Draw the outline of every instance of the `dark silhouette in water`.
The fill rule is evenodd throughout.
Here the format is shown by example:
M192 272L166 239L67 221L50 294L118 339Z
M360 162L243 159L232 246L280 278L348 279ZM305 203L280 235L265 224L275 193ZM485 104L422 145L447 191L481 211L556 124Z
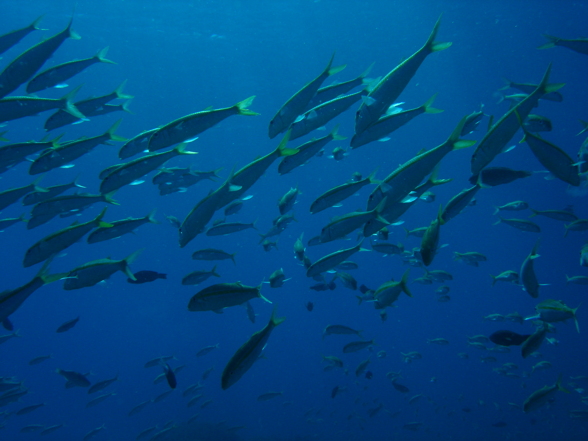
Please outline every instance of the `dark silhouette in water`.
M402 393L407 393L410 391L409 388L394 381L392 381L392 385L393 385L395 389Z
M506 330L499 330L490 335L490 340L495 344L503 346L520 345L530 337L530 335L524 335L518 334L514 332Z
M167 279L167 275L153 271L143 270L145 271L140 271L134 274L136 281L131 279L127 279L128 282L134 284L140 284L154 281L157 279Z

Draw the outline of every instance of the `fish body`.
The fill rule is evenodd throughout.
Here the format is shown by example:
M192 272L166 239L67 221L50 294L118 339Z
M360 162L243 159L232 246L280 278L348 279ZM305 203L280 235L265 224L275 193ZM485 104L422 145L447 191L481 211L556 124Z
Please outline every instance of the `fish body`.
M569 211L565 210L538 210L530 209L534 213L529 217L540 216L544 216L556 220L571 222L578 220L578 217L573 213Z
M496 276L491 276L493 280L492 285L493 287L497 281L501 281L508 282L516 284L519 284L519 276L518 272L512 270L508 270L503 272Z
M524 122L523 125L525 129L530 132L534 132L551 131L552 129L552 125L551 121L547 118L539 115L530 114Z
M78 387L90 387L91 383L86 377L87 376L78 372L59 369L57 369L56 372L64 377L67 381L69 383L73 386Z
M468 206L475 196L481 187L479 185L475 185L467 189L463 190L452 198L447 204L444 208L441 214L441 219L444 224L458 215Z
M435 114L443 111L432 107L433 102L437 95L435 95L420 107L403 111L392 112L381 117L363 131L353 136L349 145L354 149L372 142L380 140L386 140L390 134L406 124L416 117L424 113Z
M569 393L566 389L561 386L562 375L560 374L555 384L551 386L546 386L534 392L527 398L523 404L523 412L528 413L534 411L538 409L549 402L553 397L557 391Z
M380 203L382 199L387 198L387 206L395 204L401 201L423 181L425 177L433 171L437 165L447 154L453 150L469 147L475 143L475 141L460 140L459 137L465 120L465 116L459 123L450 136L444 143L434 148L423 153L419 154L400 166L383 180L370 195L368 201L367 209L372 210Z
M204 249L196 251L192 255L192 259L197 260L207 260L211 261L216 260L228 260L226 259L232 260L235 264L235 257L236 253L230 254L222 250L214 249L208 248L210 249Z
M523 358L526 358L539 349L544 340L547 333L548 327L545 323L541 323L543 324L530 336L522 343L521 348L521 353Z
M533 92L513 107L494 124L488 131L477 147L471 159L471 171L473 175L478 175L505 147L512 138L520 126L519 119L523 120L527 118L532 109L537 106L539 99L544 95L549 92L555 91L563 86L561 85L548 85L551 68L551 64L547 69L541 82Z
M372 243L371 246L373 250L385 255L389 255L402 254L404 251L404 246L401 244L396 245L391 243L378 242L376 243Z
M224 368L221 378L221 386L223 390L227 389L238 381L253 365L260 357L274 328L286 319L275 317L275 308L267 325L261 330L253 334L235 353Z
M42 362L52 358L52 356L50 355L44 355L46 356L42 356L36 357L30 360L28 364L31 365L36 365L42 363Z
M257 401L268 401L272 399L276 398L280 396L283 396L283 392L269 392L260 395L257 397Z
M334 219L321 230L320 239L320 243L326 243L334 240L343 238L354 231L363 226L372 219L378 219L382 224L387 224L387 220L380 216L380 214L388 199L383 199L377 207L369 211L363 212L358 211L349 213Z
M541 232L539 225L525 219L519 219L515 218L507 219L499 217L499 221L495 222L495 225L501 223L511 226L522 231L538 233Z
M154 132L149 139L148 146L148 150L152 152L158 150L193 139L201 133L217 124L232 115L244 115L253 116L258 114L246 108L251 105L256 96L252 96L230 107L196 112L177 119L161 127Z
M140 284L154 281L158 279L167 279L167 274L157 273L159 272L153 271L144 270L134 273L135 280L128 278L126 282L133 284Z
M110 193L140 178L159 167L172 158L179 155L193 155L198 153L196 152L186 151L184 143L167 152L151 154L128 162L113 170L106 176L103 179L100 185L100 193L105 194Z
M302 114L310 101L316 94L322 83L330 76L344 69L345 65L334 68L331 67L334 57L334 53L328 64L321 74L307 84L290 98L277 112L269 123L268 135L270 139L287 130L300 114Z
M311 140L303 144L297 148L297 153L294 155L284 157L280 162L278 166L278 171L280 175L282 175L290 172L296 168L305 164L331 141L334 140L342 140L346 138L338 134L339 127L337 124L329 134L323 137Z
M296 118L296 119L291 125L291 134L290 139L295 139L305 135L318 128L322 127L334 118L345 111L355 103L360 100L362 96L366 95L367 91L362 90L353 94L341 96L335 98L329 101L323 103L309 110Z
M106 207L97 217L90 221L80 224L73 225L51 234L40 240L27 250L22 264L26 268L44 261L66 249L78 241L93 229L100 226L107 227L111 225L101 221L106 213Z
M63 289L68 290L81 289L81 288L93 286L102 281L107 279L119 270L133 280L134 276L129 266L138 256L142 250L138 250L122 260L102 259L89 262L72 270L68 275L64 282Z
M93 407L104 401L108 398L117 394L114 392L110 392L98 396L94 398L87 403L85 407L88 408Z
M306 110L309 110L321 104L346 94L357 87L364 86L368 86L373 82L366 78L372 68L374 63L371 64L364 72L354 79L344 82L339 82L320 88L307 105Z
M158 224L159 222L154 218L155 210L146 216L141 218L129 218L122 220L110 222L108 227L99 227L88 236L87 241L90 244L113 239L123 236L125 234L133 233L136 228L147 223L151 223Z
M375 171L367 177L358 181L350 182L337 186L320 195L310 206L310 213L315 214L338 204L349 197L357 193L360 189L369 184L374 183Z
M80 60L71 61L54 66L38 74L29 81L26 88L27 94L32 94L63 83L74 76L80 73L91 65L98 63L102 63L117 64L105 58L108 48L107 46L92 57Z
M525 210L529 208L529 204L527 202L521 201L514 201L501 206L496 206L493 214L495 215L501 211L518 211Z
M200 291L190 299L188 306L188 311L221 311L225 308L240 305L254 298L261 298L270 303L271 303L261 295L261 284L256 287L247 286L237 281L237 283L223 283L212 285Z
M313 277L330 270L334 268L342 262L347 260L350 256L359 251L363 250L360 243L354 247L346 249L343 249L327 255L319 259L308 267L306 275L309 277Z
M424 265L429 266L432 262L438 250L440 234L440 228L443 223L442 214L442 209L441 206L436 219L433 220L423 236L421 241L420 254Z
M46 191L46 190L36 185L40 179L38 179L30 184L22 187L14 188L0 192L0 210L3 210L25 196L35 191Z
M22 84L29 80L53 54L67 38L81 39L71 28L73 16L66 28L57 34L33 46L21 54L10 63L0 74L0 99L14 91Z
M76 325L80 318L79 315L77 318L68 321L59 326L56 331L57 333L61 333L66 332L71 329Z
M356 114L355 127L355 133L360 134L377 121L384 113L389 106L395 102L417 71L420 66L427 56L434 52L443 50L451 46L451 43L438 43L434 41L436 37L440 24L441 16L437 21L426 43L416 52L397 66L375 85L362 104Z
M229 222L224 222L217 225L210 227L206 232L206 236L218 236L227 235L242 231L249 229L253 229L258 230L255 226L255 222L251 223Z
M296 201L296 199L300 192L297 187L296 188L292 188L281 197L278 202L278 208L281 215L283 215L292 210Z
M347 344L343 347L343 352L346 353L358 352L359 351L369 347L375 344L374 340L371 340L367 341L357 341L351 342Z
M171 389L175 389L177 386L177 380L173 368L172 370L168 363L164 363L163 366L165 377L167 381L167 382Z
M33 175L43 173L68 164L88 153L99 145L108 145L108 141L123 141L126 139L114 134L120 124L121 120L119 120L103 134L89 138L83 138L56 146L45 151L31 163L29 170L29 174Z
M36 30L40 30L38 25L43 17L44 16L40 16L27 26L4 34L0 36L0 54L5 52L17 44L30 33Z
M514 170L504 167L487 167L481 171L478 175L475 175L470 178L470 182L484 188L492 187L500 185L508 184L518 179L529 177L533 173L522 170Z
M361 333L362 331L358 330L342 325L327 325L323 331L323 337L330 335L356 335L362 338Z
M94 384L88 389L88 394L92 394L106 388L116 381L118 381L118 375L113 378L101 381Z
M27 156L31 156L41 151L57 146L58 138L48 141L32 141L7 144L0 146L0 167L11 167L21 162L25 161Z
M498 345L503 346L509 346L514 345L518 346L524 343L531 335L523 335L506 330L501 330L495 332L489 336L489 340Z
M131 157L137 154L148 150L149 141L150 137L159 129L152 129L140 133L134 137L126 141L120 149L118 155L119 159L126 159Z
M537 250L539 245L539 240L537 242L529 255L525 259L522 264L519 274L519 277L524 289L530 296L534 298L538 298L539 294L539 287L540 285L537 279L534 269L534 259L541 257L537 254Z
M85 188L85 187L77 183L77 179L70 183L44 188L45 191L36 191L28 194L24 197L22 202L24 206L33 205L58 196L68 190L72 188Z
M548 39L548 43L545 44L539 47L539 49L544 49L551 48L557 46L561 46L582 54L588 55L588 38L568 39L564 39L546 34L543 34L544 37Z
M480 110L472 112L471 114L467 116L466 121L462 130L461 136L465 136L476 131L477 127L484 116L483 107L482 103Z
M548 171L561 180L573 186L579 187L581 182L578 166L574 160L563 150L557 146L547 141L535 134L529 132L524 125L522 127L525 134L524 138L527 144L535 156L539 161Z
M216 271L217 266L214 266L211 271L201 270L194 271L183 277L182 281L182 285L196 285L201 283L205 281L212 276L217 277L221 277Z
M383 309L392 305L399 297L402 292L406 293L409 297L413 297L407 285L408 281L408 277L410 270L407 270L403 275L401 281L397 282L393 281L387 282L381 285L376 291L374 295L375 299L375 303L374 304L376 309Z
M36 115L43 112L56 109L61 109L81 119L86 118L75 106L73 102L71 101L79 89L78 87L61 98L57 99L35 97L23 96L13 96L0 99L0 123Z

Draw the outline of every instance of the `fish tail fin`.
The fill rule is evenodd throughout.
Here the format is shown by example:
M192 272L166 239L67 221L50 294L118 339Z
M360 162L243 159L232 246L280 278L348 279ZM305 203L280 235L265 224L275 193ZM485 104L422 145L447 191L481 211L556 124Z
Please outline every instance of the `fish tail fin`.
M270 323L271 323L273 327L277 326L283 322L284 320L285 322L285 317L276 317L277 311L277 306L274 306L271 317L270 318Z
M128 99L127 101L123 103L121 107L122 111L123 111L130 114L134 114L133 110L132 112L129 107L132 100L133 99Z
M109 49L109 47L107 46L98 52L95 56L95 57L98 61L99 62L110 64L117 64L116 62L109 60L105 58L107 53Z
M122 267L122 272L129 278L134 281L138 280L136 278L130 269L129 265L132 264L143 250L144 249L139 249L128 256L122 260L123 268Z
M374 184L379 184L380 182L375 179L376 174L379 168L378 166L366 179L367 179L367 182Z
M134 96L128 95L123 93L123 90L126 85L127 81L128 80L124 80L115 90L113 93L116 95L116 98L123 99L129 99L134 98Z
M177 146L176 146L174 150L176 151L178 155L193 155L198 154L198 152L190 151L185 150L187 146L187 143L182 143Z
M475 144L477 142L474 140L461 140L459 139L464 126L467 120L467 115L460 120L460 121L448 139L448 143L453 144L453 150L456 150L469 147Z
M8 132L6 131L3 132L0 132L0 141L4 142L8 142L10 141L6 138L2 136Z
M403 275L401 281L400 280L400 285L404 293L408 295L410 297L414 297L408 288L408 277L411 269L407 269Z
M587 131L588 131L588 122L581 120L579 120L580 122L584 127L576 136L580 135ZM5 131L4 133L6 133Z
M334 52L328 64L323 73L323 74L326 73L328 77L329 76L333 75L343 70L346 66L347 65L343 65L332 68L332 64L335 56Z
M120 119L114 123L104 134L104 136L107 136L109 140L124 142L128 140L127 139L123 137L116 135L115 133L119 126L122 121L122 119Z
M581 303L579 306L572 310L576 329L578 333L580 333L579 328L579 324L576 316L576 312L581 305Z
M280 142L276 150L279 156L291 156L296 154L299 152L298 149L286 148L288 142L290 138L291 133L291 129L289 129L284 136Z
M498 214L500 210L499 207L495 206L495 211L494 209L493 215L494 215Z
M236 264L235 257L236 253L234 253L230 255L232 257L230 257L231 259L235 266Z
M563 377L564 376L560 373L556 382L556 384L555 384L558 390L565 393L571 393L566 389L561 385L561 384Z
M212 269L211 271L211 275L217 277L222 277L216 272L217 266L216 264Z
M117 201L113 199L113 197L116 192L117 191L113 191L104 195L104 201L111 204L116 205L120 205Z
M433 103L437 96L437 94L434 94L428 101L424 103L422 107L425 113L427 113L434 114L443 112L444 110L431 107Z
M81 37L78 33L71 29L71 28L73 21L73 14L68 25L66 29L68 33L68 37L72 39L77 40L81 39Z
M501 91L504 90L511 88L512 82L506 78L503 77L502 80L504 81L505 85L497 90Z
M265 282L265 280L261 282L259 286L258 284L257 290L258 289L258 297L270 304L272 304L273 303L261 294L261 289L263 285L263 283L268 283L270 282Z
M148 223L159 224L161 223L154 217L157 210L158 209L154 209L148 214L147 219Z
M543 95L548 93L557 91L565 85L565 83L559 83L549 84L549 79L552 67L552 63L550 63L547 68L541 81L538 87L539 87Z
M492 285L490 286L495 286L495 285L497 281L497 276L491 275L490 276L492 279Z
M100 222L105 215L108 207L104 207L104 208L97 216L93 221L93 222L98 223L102 223Z
M78 183L79 178L79 174L72 183L73 186L77 188L86 188L86 187Z
M534 217L538 215L538 211L533 209L531 209L529 210L533 212L529 217L529 218Z
M46 30L44 29L43 29L38 26L41 21L44 17L45 16L44 14L40 16L31 23L28 28L34 30Z
M331 136L333 140L343 140L348 138L341 135L338 134L338 131L340 126L338 123L331 131L329 136Z
M440 24L442 16L442 14L436 22L432 31L426 43L425 42L425 46L431 53L434 52L441 51L450 47L453 44L450 42L446 42L440 43L435 41Z
M87 119L79 110L72 101L75 96L82 86L82 84L69 92L61 98L63 106L64 111L79 119Z
M41 268L37 274L36 277L41 279L44 285L45 284L51 283L62 279L70 273L60 273L49 275L49 267L54 257L55 256L51 256L50 258L46 260Z
M256 96L252 96L238 103L233 107L237 107L238 114L242 115L253 116L259 115L259 113L254 112L248 109L247 107L249 107L252 103L255 97Z
M550 48L555 47L557 43L560 39L557 37L552 36L548 34L543 34L544 37L548 39L548 42L538 47L538 49L546 49Z
M358 79L362 79L362 80L367 77L368 73L369 74L373 67L375 63L375 62L371 64L364 72L359 75Z

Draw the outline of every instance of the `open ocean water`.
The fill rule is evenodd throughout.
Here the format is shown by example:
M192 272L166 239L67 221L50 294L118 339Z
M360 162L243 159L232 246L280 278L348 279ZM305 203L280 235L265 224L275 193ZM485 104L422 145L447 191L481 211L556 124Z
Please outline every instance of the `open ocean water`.
M514 1L278 0L138 1L5 0L0 3L0 35L26 26L43 14L39 28L0 56L0 70L31 46L63 30L74 13L72 28L82 39L67 39L41 69L90 56L109 46L106 58L117 64L97 63L59 87L37 92L40 97L57 99L82 84L74 101L109 93L126 80L124 92L135 97L127 104L131 113L115 112L47 132L43 125L52 112L6 122L0 130L11 143L61 136L59 143L102 134L122 117L116 134L127 139L193 112L227 107L255 95L249 108L260 116L232 116L202 133L185 147L199 155L173 157L165 166L219 171L219 180L206 180L179 192L161 196L148 173L143 184L122 186L113 197L119 205L99 203L71 217L57 218L31 230L22 221L0 232L1 290L13 290L32 280L42 264L23 269L22 258L33 243L77 221L88 222L108 205L104 222L153 214L160 224L147 224L120 238L88 245L85 237L52 259L49 273L62 273L99 258L122 259L141 249L131 271L153 270L168 276L148 283L131 285L120 271L97 285L79 290L63 290L64 280L39 287L9 319L18 335L0 344L0 382L23 382L15 390L28 392L15 402L0 401L0 440L132 440L151 427L141 439L180 440L582 440L588 437L587 284L567 283L565 277L588 276L588 268L580 265L580 250L588 240L588 230L565 232L567 223L524 211L501 211L502 217L531 220L541 227L539 234L496 223L495 207L520 199L536 210L571 210L581 219L588 218L586 179L576 188L550 175L521 140L521 130L507 144L516 148L499 155L490 165L534 172L509 184L479 189L474 203L440 229L439 250L428 270L446 270L454 280L424 284L413 281L426 275L421 265L409 266L402 256L360 251L349 258L359 267L345 272L373 291L390 279L399 280L408 268L412 299L403 293L383 317L370 299L335 279L336 289L319 292L292 250L302 233L307 257L313 262L327 254L359 244L358 231L347 238L313 246L307 244L335 216L363 209L375 185L368 185L336 207L311 215L309 205L322 193L349 180L355 172L381 180L419 152L443 144L461 118L481 108L496 121L510 108L502 96L521 93L515 89L502 90L504 79L537 85L551 62L550 83L565 83L562 103L544 100L531 112L550 119L553 129L539 134L575 158L587 134L578 135L588 117L588 56L560 46L538 50L548 42L543 33L572 40L587 36L588 1ZM277 148L283 135L268 139L268 124L282 104L322 72L334 52L334 66L347 66L321 85L354 79L375 62L367 78L381 78L422 46L442 13L437 42L453 42L448 49L428 55L397 101L403 110L419 107L436 93L435 107L443 113L421 115L389 136L389 140L349 149L358 102L323 128L288 143L292 149L315 137L324 137L339 123L339 133L348 139L328 142L323 153L290 173L279 176L276 161L243 196L254 196L226 221L252 223L257 227L221 237L202 234L180 249L177 230L165 217L176 216L181 222L194 206L235 171ZM418 201L389 230L389 243L402 243L407 252L421 246L421 239L404 232L429 225L453 196L468 187L474 146L447 154L436 177L452 181L432 189L434 201ZM536 305L551 298L577 310L578 334L573 319L555 323L536 353L523 359L519 345L504 353L482 339L485 349L470 345L467 338L506 329L526 336L535 332L539 323L487 320L490 314L534 316ZM99 171L123 161L117 156L123 142L112 142L44 175L38 185L45 188L78 180L88 193L99 194ZM257 317L252 324L243 305L227 308L223 313L187 311L189 298L208 285L239 282L253 287L263 283L262 294L274 304L256 298L250 301ZM273 330L262 357L227 391L220 388L223 369L238 348L268 323L273 309L286 320ZM274 238L278 247L265 252L258 233L266 233L279 213L277 202L291 187L301 190L293 209L296 221ZM539 239L538 256L533 262L540 287L537 299L512 282L492 282L490 275L519 269ZM92 384L118 376L118 381L91 395L85 387L66 388L57 368L85 374ZM28 160L0 174L0 192L29 184L38 176L28 175ZM327 325L346 325L374 344L357 352L343 353L344 345L361 339L353 335L322 335ZM561 373L564 392L553 392L539 409L523 413L523 404L537 389L554 385ZM169 368L178 370L175 391L164 381L154 384L164 366L143 367L148 360L170 355ZM192 261L193 251L212 247L236 254L233 261ZM181 279L194 270L209 270L216 265L218 274L197 286L182 286ZM3 209L0 218L30 217L30 208L19 201ZM454 252L479 252L488 258L476 267L454 259ZM288 280L278 289L264 282L280 267ZM481 142L489 124L485 115L475 132L463 137ZM79 316L79 321L66 332L56 333L58 326ZM344 366L332 368L322 356L337 356ZM112 392L104 401L87 409L89 399ZM348 149L341 161L330 157L336 147ZM374 236L363 241L364 249L383 240ZM44 402L40 408L18 415L18 410ZM450 287L446 298L435 292L442 284ZM52 357L32 366L29 361L44 354ZM144 401L146 407L129 417L130 410ZM26 82L10 96L26 95ZM268 392L282 392L269 400L257 399ZM216 345L209 353L196 357L200 349ZM39 432L56 425L64 425L43 436ZM183 394L187 387L200 383L202 388ZM151 401L166 391L173 391L159 402ZM221 208L211 222L225 219ZM441 337L448 345L427 342ZM356 369L369 358L365 372Z

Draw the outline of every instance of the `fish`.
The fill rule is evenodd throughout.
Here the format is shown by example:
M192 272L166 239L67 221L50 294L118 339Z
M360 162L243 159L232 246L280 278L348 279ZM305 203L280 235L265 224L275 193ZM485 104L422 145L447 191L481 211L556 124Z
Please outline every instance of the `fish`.
M90 387L91 383L86 377L87 376L78 372L59 369L55 372L63 376L72 387Z
M205 347L196 353L196 357L201 357L205 355L206 355L219 347L219 346L217 343L216 345L208 346Z
M162 363L162 366L164 371L165 377L169 386L172 390L176 388L177 386L177 380L173 368L172 370L168 363Z
M549 299L538 304L535 308L539 315L525 318L525 320L540 320L545 323L555 323L572 319L574 320L577 332L579 333L579 324L576 316L576 312L579 307L573 309L564 304L563 302Z
M198 152L185 151L185 144L182 144L169 151L162 153L154 153L128 162L111 171L108 175L103 178L100 187L101 194L107 194L117 190L123 186L127 185L140 178L162 165L170 159L179 155L194 155Z
M529 208L529 204L527 202L521 201L514 201L501 206L495 206L495 210L493 214L495 215L501 211L518 211L525 210Z
M371 242L371 246L374 251L384 254L385 256L392 255L401 255L404 251L404 245L400 243L397 245L391 243L383 242Z
M47 192L47 190L41 187L37 186L41 178L40 178L29 184L25 186L2 191L0 193L0 210L3 210L9 206L15 203L20 199L29 194L35 191L38 192Z
M418 154L410 160L400 166L383 180L370 195L368 199L367 210L372 210L385 198L387 198L387 207L402 201L423 181L426 176L432 173L443 158L451 151L469 147L476 143L475 141L461 140L459 138L462 128L465 123L465 116L460 121L449 137L443 144L422 153ZM381 214L386 215L385 210ZM388 215L388 220L391 220Z
M476 176L501 152L520 127L519 119L524 120L529 114L533 108L537 106L539 98L550 92L554 92L563 87L563 84L548 84L551 68L551 63L545 72L541 82L534 91L504 114L495 124L491 126L486 134L480 142L472 156L471 161L471 171L472 175Z
M110 392L98 396L87 403L85 407L88 408L93 407L100 403L104 401L108 398L117 394L114 392Z
M519 278L523 286L523 288L530 296L534 298L538 298L539 294L539 289L540 285L537 279L534 269L534 259L540 257L537 252L540 242L538 239L530 254L526 257L521 266L519 274Z
M236 266L235 257L236 253L230 254L222 250L209 248L208 249L204 249L196 251L192 254L192 260L207 260L211 261L216 260L224 260L228 259L232 260Z
M68 164L88 153L99 145L108 145L108 141L124 141L127 139L120 136L115 133L122 120L117 120L105 133L92 137L85 137L69 142L55 146L46 150L32 162L29 168L29 174L33 175L43 173ZM109 192L102 192L103 194Z
M398 111L396 107L391 107L386 114L370 125L363 131L353 136L350 142L350 146L354 149L372 142L385 140L390 134L406 124L419 115L424 114L436 114L444 111L431 107L437 95L436 94L422 105L416 108L402 111Z
M315 95L323 82L330 76L342 71L346 66L344 65L332 68L332 64L335 55L333 54L328 64L321 74L304 86L297 92L281 107L270 121L268 131L269 138L272 139L289 128L299 115L302 114L310 101Z
M210 271L202 270L193 271L182 278L182 285L197 285L205 281L212 276L217 277L221 277L216 271L217 266L215 265Z
M94 437L95 436L100 432L106 428L104 423L102 426L95 428L86 433L84 437L83 436L83 441L87 441Z
M538 49L545 49L554 47L559 46L567 48L579 53L583 54L588 55L588 38L568 39L564 39L547 34L542 34L549 42L538 47Z
M403 385L396 382L397 381L392 381L391 383L396 390L402 393L409 393L410 391L411 390L407 387Z
M102 281L107 279L117 271L121 271L129 278L133 279L134 275L130 269L129 265L133 263L143 250L139 250L120 260L113 260L109 258L95 260L77 267L70 271L64 281L63 290L73 290L93 286Z
M425 44L415 53L403 61L378 82L369 93L356 113L355 126L355 135L360 134L377 121L384 113L389 106L395 102L416 73L420 66L427 56L434 52L441 51L450 47L452 43L442 43L434 42L440 25L441 18L440 16Z
M315 199L310 207L310 211L313 215L324 210L335 206L351 196L357 193L360 189L369 184L376 183L375 178L376 171L374 171L366 178L351 182L346 183L332 188Z
M105 58L109 48L107 47L98 52L92 57L84 59L67 62L52 67L38 74L29 81L26 88L27 94L32 94L63 83L74 76L80 73L90 66L97 63L116 64L116 63Z
M444 222L442 218L443 210L441 206L440 207L437 218L433 220L423 236L421 241L420 254L424 265L429 266L437 253L439 248L440 227Z
M534 392L524 401L523 406L523 412L528 413L534 411L548 403L550 399L554 396L557 391L561 391L566 393L570 393L561 385L562 375L560 374L555 384L551 386L546 386Z
M355 211L335 218L328 224L322 228L320 236L320 243L327 243L334 240L343 238L357 229L362 227L368 222L374 219L378 220L383 224L387 225L388 221L380 215L387 202L387 198L384 198L376 207L368 211Z
M440 217L443 224L454 218L462 212L471 202L477 193L482 187L477 184L472 187L463 190L459 193L451 198L444 208L442 212Z
M148 146L150 138L158 129L150 129L142 132L132 138L128 139L119 150L118 155L119 159L127 159L140 153L148 150Z
M36 19L30 24L28 26L11 31L0 36L0 54L5 52L20 42L24 38L32 32L36 30L44 30L38 27L40 22L44 16L42 15Z
M362 331L351 328L344 325L329 325L324 328L323 333L323 339L329 335L356 335L362 338L361 333Z
M75 224L71 226L58 231L47 236L37 242L26 251L23 261L23 267L27 268L36 264L44 261L61 252L80 240L84 236L96 227L109 227L111 224L101 221L106 213L106 207L97 217L87 222L79 224Z
M53 425L45 428L45 429L40 432L40 435L47 435L52 433L65 426L63 425L65 424L56 424L58 425Z
M157 273L159 272L153 271L144 270L140 271L134 273L134 279L130 278L127 279L127 282L133 284L140 284L145 283L152 282L158 279L167 279L167 274Z
M524 122L523 125L526 130L530 132L552 131L552 125L551 121L547 118L542 116L533 114L529 114L527 118Z
M224 108L205 110L187 115L170 122L164 125L153 132L149 138L148 145L148 150L152 152L163 149L167 147L193 139L203 132L219 123L230 116L235 115L255 116L259 114L247 108L253 103L255 96L250 97L231 106Z
M493 224L496 225L502 223L513 227L522 231L537 233L541 232L541 228L536 224L532 222L525 219L520 219L514 218L506 219L499 216L499 220Z
M518 179L529 177L533 173L522 170L513 170L506 167L488 167L480 171L480 173L471 177L469 181L473 184L485 188L508 184Z
M257 230L256 225L255 227L256 222L251 223L229 222L224 222L217 225L210 227L206 232L206 236L219 236L233 234L237 232L243 231L247 229L253 229Z
M277 288L283 286L284 282L289 280L291 279L286 279L284 273L283 268L279 268L281 269L276 270L270 275L269 280L270 287L275 288Z
M35 357L28 362L29 365L36 365L42 363L42 362L47 360L53 358L52 355L45 355L43 356Z
M542 325L530 336L522 343L521 348L521 353L523 358L526 358L539 349L545 338L548 328L547 324L542 321Z
M278 206L281 216L292 210L295 203L296 203L296 199L300 192L297 187L295 188L291 188L287 193L282 196L278 202Z
M288 155L281 160L278 166L278 173L281 175L287 174L296 168L305 164L316 155L332 140L343 140L347 138L338 134L339 125L336 125L328 135L320 138L314 138L296 148L297 153L293 155Z
M490 341L498 345L503 346L509 346L514 345L518 346L524 343L531 335L522 335L511 331L505 330L501 330L495 332L489 336Z
M61 333L66 332L73 328L77 323L79 321L80 317L79 316L76 318L68 321L59 326L56 331L57 333Z
M87 243L91 244L103 241L115 239L127 234L134 233L134 230L140 226L148 223L159 224L159 222L154 218L155 210L154 210L143 218L129 218L117 221L109 222L109 227L99 227L90 234L87 239Z
M375 301L374 305L376 309L383 309L392 305L399 297L402 292L412 298L412 294L408 288L408 277L411 270L406 270L399 282L392 281L386 282L379 287L374 293Z
M460 136L466 136L476 131L478 126L482 119L485 115L483 111L484 104L481 104L479 111L475 111L468 115Z
M268 401L275 398L282 396L283 396L283 392L268 392L263 394L262 394L257 397L257 401Z
M269 303L272 303L264 297L261 293L262 284L254 287L244 285L240 282L234 283L223 283L212 285L200 291L191 298L188 304L188 311L221 311L225 308L240 305L254 298L260 298Z
M313 277L330 270L334 268L342 262L348 260L349 257L359 251L368 251L360 246L363 244L361 242L354 247L353 247L336 251L319 259L310 265L307 269L306 277Z
M118 375L118 373L116 376L110 379L104 380L97 382L91 386L90 386L88 390L88 394L92 394L99 391L104 389L111 385L113 383L119 380Z
M538 210L530 209L533 213L528 217L543 216L556 220L571 222L578 220L578 217L573 213L569 211L565 210Z
M437 338L433 339L427 339L427 343L429 344L444 345L449 345L449 341L443 338Z
M152 402L152 400L149 400L142 402L137 405L130 410L128 414L128 416L132 416L138 413L144 409L148 404Z
M221 377L221 386L224 391L240 380L245 373L249 370L262 354L271 334L275 327L282 323L286 318L276 318L276 309L274 308L268 324L262 329L251 336L234 354L228 362L223 371Z
M515 284L519 284L519 275L516 271L510 270L508 270L503 272L496 276L491 276L493 280L492 285L493 287L497 281L501 281L514 283Z
M528 131L523 123L522 127L524 134L524 140L540 163L553 175L566 183L576 187L580 186L581 180L577 163L563 150L554 144L547 141L535 134Z
M358 352L359 351L369 347L375 344L374 340L371 340L367 341L357 341L351 342L347 344L343 347L343 352L346 353Z
M0 98L5 97L31 78L53 54L67 38L80 39L79 35L72 30L71 27L73 20L73 16L64 30L48 38L33 46L18 56L8 65L4 69L0 74Z
M66 184L58 185L50 187L43 188L44 191L36 191L28 194L23 198L22 203L25 206L33 205L52 198L58 196L68 190L72 188L87 188L77 183L78 177L73 182Z

